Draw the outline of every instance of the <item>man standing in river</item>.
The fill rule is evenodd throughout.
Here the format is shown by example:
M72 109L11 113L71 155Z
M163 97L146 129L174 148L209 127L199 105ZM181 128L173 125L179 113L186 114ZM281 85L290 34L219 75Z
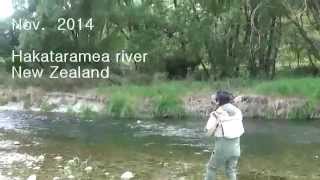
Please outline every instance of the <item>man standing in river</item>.
M227 92L223 91L218 91L216 95L211 98L216 101L218 105L218 108L210 114L210 121L215 120L214 127L208 129L208 123L206 129L212 133L215 137L215 143L214 150L207 165L207 171L205 176L205 180L216 180L217 170L223 167L225 168L226 175L228 178L228 180L237 180L237 167L238 161L240 157L240 137L244 132L242 121L242 111L232 104L231 103L233 98L231 94Z

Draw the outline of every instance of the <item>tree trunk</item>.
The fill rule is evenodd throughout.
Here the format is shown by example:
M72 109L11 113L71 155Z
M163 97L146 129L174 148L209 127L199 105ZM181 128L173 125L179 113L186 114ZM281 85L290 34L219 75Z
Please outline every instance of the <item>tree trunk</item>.
M264 70L267 77L271 75L272 75L273 71L270 72L274 63L272 61L272 53L273 49L277 49L274 44L274 35L276 23L276 18L274 17L271 22L270 33L269 32L268 45L267 50L265 58L265 65Z

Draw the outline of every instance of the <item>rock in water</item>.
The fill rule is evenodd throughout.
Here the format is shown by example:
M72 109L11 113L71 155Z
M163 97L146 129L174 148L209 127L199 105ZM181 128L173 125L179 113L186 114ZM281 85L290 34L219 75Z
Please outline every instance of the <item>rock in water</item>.
M38 166L36 167L34 167L33 170L38 170L42 169Z
M27 180L37 180L37 176L36 175L32 175L28 177Z
M63 157L61 156L57 156L53 159L57 161L62 161L63 159Z
M38 159L39 162L43 162L45 160L45 156L44 155L40 155L38 158Z
M133 178L134 178L134 174L132 172L128 171L124 173L121 175L121 180L129 180Z
M70 175L66 178L71 179L75 179L75 176L71 175Z
M76 164L76 163L74 159L70 160L66 163L71 166L77 165Z
M22 144L18 141L16 141L12 144L16 145L20 145Z
M93 169L91 166L89 166L84 169L85 170L87 174L91 173Z

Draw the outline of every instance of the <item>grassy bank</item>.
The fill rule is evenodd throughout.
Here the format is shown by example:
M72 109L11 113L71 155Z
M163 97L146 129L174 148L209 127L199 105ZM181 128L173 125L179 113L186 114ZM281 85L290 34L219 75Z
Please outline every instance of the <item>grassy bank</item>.
M297 110L290 116L299 118L310 112L320 102L320 78L305 77L307 78L281 78L273 80L232 79L208 82L206 81L201 82L193 81L181 81L159 82L155 82L148 85L133 85L133 84L118 86L100 86L97 91L101 95L108 97L108 102L106 106L106 112L114 116L123 117L132 117L150 114L154 117L183 117L189 113L185 112L183 99L189 95L207 95L220 89L225 89L235 93L236 95L241 93L246 94L251 94L286 97L299 97L308 101L310 105L302 109Z
M203 82L187 81L171 81L169 82L154 82L148 85L137 85L131 84L119 86L106 86L102 85L98 87L97 91L99 95L103 95L107 97L106 113L110 114L113 116L125 117L140 116L151 114L154 117L183 117L188 114L184 111L183 102L183 98L189 94L193 93L206 92L210 91L210 87L207 83Z
M309 120L315 118L314 116L318 116L316 117L317 119L319 115L312 114L319 109L320 99L320 78L308 77L303 78L283 78L273 81L257 83L251 90L256 93L259 94L271 96L297 97L299 97L307 101L305 105L299 108L296 108L291 111L289 115L289 119L298 120Z

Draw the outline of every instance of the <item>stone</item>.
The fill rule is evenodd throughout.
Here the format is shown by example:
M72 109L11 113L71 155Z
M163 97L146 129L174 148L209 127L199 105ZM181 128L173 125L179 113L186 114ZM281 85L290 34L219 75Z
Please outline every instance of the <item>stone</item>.
M240 95L240 96L235 97L234 100L235 103L241 103L243 100L243 96Z
M87 174L91 173L93 169L91 166L89 166L84 169L85 170Z
M73 158L71 161L70 159L67 163L68 165L73 166L76 164L75 160Z
M61 156L57 156L53 159L57 161L62 161L63 159L63 157Z
M16 145L20 145L22 144L18 141L14 141L14 143L12 144Z
M165 162L164 164L163 162L163 167L168 167L169 165L169 163Z
M28 177L27 180L37 180L37 176L36 175L32 175Z
M124 173L121 175L121 180L129 180L133 178L134 178L134 174L132 172L128 171Z
M45 160L45 156L44 155L40 155L38 158L38 159L39 162L43 162Z
M66 178L71 179L75 179L75 176L71 175L70 175Z
M36 167L34 167L33 170L38 170L42 169L38 166Z
M32 161L28 161L27 163L26 161L26 167L28 168L32 168L33 164L33 162Z

